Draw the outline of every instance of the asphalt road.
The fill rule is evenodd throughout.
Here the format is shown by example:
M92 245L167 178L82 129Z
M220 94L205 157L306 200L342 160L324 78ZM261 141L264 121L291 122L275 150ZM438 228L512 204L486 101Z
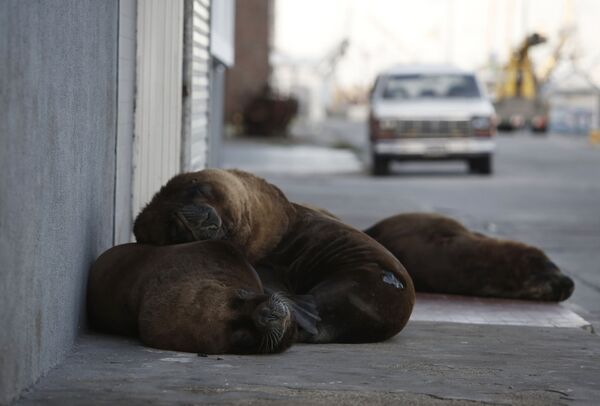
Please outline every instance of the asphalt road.
M524 132L497 136L497 149L492 176L468 175L464 163L416 163L395 165L391 176L380 178L371 177L365 168L365 128L362 124L336 121L311 129L312 136L304 134L296 135L294 140L339 147L331 152L331 159L322 151L318 154L305 153L295 154L300 147L278 145L277 158L269 158L265 152L271 148L264 144L255 144L253 152L246 144L240 149L230 143L225 155L226 165L240 167L257 172L279 186L292 200L310 203L327 208L349 223L364 229L382 218L401 212L421 211L442 213L457 218L469 227L488 234L521 241L540 247L576 282L576 290L568 303L598 327L600 319L600 148L589 145L585 137L553 135L535 136ZM350 150L339 150L344 146L353 148L357 165L349 164L348 157L353 155ZM344 162L337 171L331 162ZM243 160L237 151L245 151Z

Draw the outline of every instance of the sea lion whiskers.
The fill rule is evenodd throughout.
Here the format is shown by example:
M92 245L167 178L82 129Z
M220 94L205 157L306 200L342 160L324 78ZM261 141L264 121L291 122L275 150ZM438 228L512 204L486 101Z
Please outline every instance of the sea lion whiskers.
M269 351L273 351L278 343L281 339L283 335L283 331L280 329L276 328L272 330L271 331L269 335L270 339L270 346Z
M283 330L287 329L291 321L291 312L288 304L283 295L278 292L274 292L269 298L268 302L269 306L272 310L272 320L275 320L279 319L283 320Z
M283 328L277 327L272 327L263 337L260 344L260 351L264 353L271 353L275 351L279 342L283 339L284 332Z

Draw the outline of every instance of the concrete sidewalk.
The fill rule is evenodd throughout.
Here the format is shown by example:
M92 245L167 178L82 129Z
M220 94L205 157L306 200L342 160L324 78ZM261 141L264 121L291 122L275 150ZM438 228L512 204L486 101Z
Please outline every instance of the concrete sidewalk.
M264 356L236 356L230 355L201 357L194 354L163 351L142 347L136 341L106 336L84 335L68 360L54 370L20 400L19 405L186 404L235 404L246 405L279 404L350 404L470 405L475 404L547 405L595 405L600 397L600 339L583 328L544 328L410 321L405 330L387 342L372 344L296 345L283 354Z
M304 144L268 144L251 140L229 140L226 144L223 167L228 168L237 168L254 173L264 174L271 173L285 173L289 175L358 173L364 171L364 166L353 151L348 149L334 149L323 146Z
M586 320L588 316L577 308L574 299L592 305L599 294L578 281L574 298L563 304L491 300L439 295L418 295L416 307L406 328L394 338L382 343L346 345L296 345L283 354L264 356L208 356L155 350L141 346L137 341L107 336L84 334L70 357L45 377L17 403L21 405L166 404L224 404L257 405L350 404L468 405L477 404L529 405L596 405L600 400L600 338ZM588 251L596 252L593 218L580 225L586 206L578 211L554 205L559 188L547 180L531 192L529 183L520 187L511 172L513 161L507 162L493 180L456 173L398 177L378 180L365 176L358 160L347 150L299 146L272 146L236 141L227 145L225 164L256 172L278 185L291 199L308 202L328 208L356 227L366 227L378 219L402 211L438 211L457 217L471 228L490 234L529 241L551 251L552 257L566 258L579 271L587 269ZM514 188L519 197L512 200L507 198ZM590 193L588 187L580 195ZM555 230L576 230L559 233Z
M338 344L321 345L297 344L285 353L265 356L210 356L158 350L141 346L138 341L102 335L85 334L67 361L53 371L20 400L19 405L175 404L300 405L307 404L328 405L334 403L346 405L378 404L451 405L492 404L525 405L596 404L600 396L600 340L586 321L561 304L528 302L427 294L419 294L413 314L406 328L394 338L383 343L346 345Z

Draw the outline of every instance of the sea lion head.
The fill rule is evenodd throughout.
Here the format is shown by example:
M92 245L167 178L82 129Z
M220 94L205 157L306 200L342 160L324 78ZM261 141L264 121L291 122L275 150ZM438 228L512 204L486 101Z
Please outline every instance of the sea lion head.
M277 353L289 348L296 339L297 329L290 307L284 297L278 293L266 294L261 294L244 289L238 289L229 304L229 309L235 316L233 320L229 322L230 333L228 342L230 347L228 352L241 354L258 353Z
M257 273L240 252L224 241L202 241L168 246L158 246L134 243L115 246L104 253L94 262L88 280L88 310L92 326L106 332L139 336L143 343L152 347L169 350L212 354L235 353L268 353L284 351L295 339L297 327L289 305L278 293L266 292Z
M216 208L226 192L227 187L219 182L215 182L208 171L181 174L174 177L164 186L160 190L136 218L134 226L134 233L138 242L159 245L166 245L204 240L216 240L226 238L226 231L223 219L223 214L217 212Z
M211 354L262 354L282 352L291 346L296 339L297 329L290 307L278 294L266 294L250 287L236 288L215 279L205 279L174 284L160 283L146 292L138 320L140 337L144 343L152 347L170 350Z
M561 272L558 266L553 262L538 248L512 241L504 241L499 243L498 253L503 256L505 260L501 262L508 272L498 274L497 277L502 277L504 281L497 281L494 285L502 291L492 292L486 292L491 296L496 296L520 299L547 301L563 301L570 297L574 289L574 282L570 277Z
M563 301L569 298L574 290L574 282L570 277L561 272L558 266L553 262L539 249L532 247L524 247L521 270L523 277L522 292L522 296L536 300L551 301Z
M156 245L166 245L205 240L226 240L239 249L252 261L263 255L275 246L287 228L289 212L291 205L279 189L260 178L246 172L234 170L208 169L201 171L176 175L164 185L137 217L134 224L134 233L138 242Z

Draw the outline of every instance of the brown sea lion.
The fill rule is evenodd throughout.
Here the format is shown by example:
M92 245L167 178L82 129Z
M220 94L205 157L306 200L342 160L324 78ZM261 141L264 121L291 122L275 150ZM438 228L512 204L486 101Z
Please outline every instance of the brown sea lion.
M198 172L181 174L174 177L159 191L137 217L134 224L134 233L138 242L161 245L173 244L192 241L222 239L227 240L244 254L249 261L253 263L261 258L275 247L288 229L290 219L294 214L294 208L279 189L260 178L246 172L235 170L206 169Z
M422 213L407 213L384 219L365 231L397 257L407 269L413 280L417 291L517 299L524 299L546 301L561 301L567 299L574 290L574 282L562 272L540 249L517 242L492 238L469 230L453 219L436 214Z
M265 286L271 289L305 297L312 298L319 316L312 330L305 327L311 323L300 323L303 328L299 333L299 341L320 343L339 342L352 343L381 341L396 335L406 324L412 311L415 299L413 283L402 264L382 246L360 231L341 222L327 212L300 205L294 205L296 209L295 221L290 224L290 230L275 249L256 267ZM303 316L299 311L298 319Z
M414 302L414 288L409 276L400 263L382 246L358 230L344 224L326 212L290 203L279 189L254 175L234 170L206 170L176 176L161 189L135 221L134 233L140 243L166 244L209 239L227 239L243 252L265 280L265 287L272 291L285 291L299 325L302 329L301 340L313 342L360 342L384 340L398 333L408 321Z
M89 319L94 327L105 332L138 336L145 345L162 349L212 354L231 353L241 354L281 352L294 343L297 328L289 307L283 298L276 294L265 294L260 279L252 267L239 252L228 243L219 241L205 241L163 247L140 244L127 244L114 247L102 254L92 266L88 286L88 307Z

